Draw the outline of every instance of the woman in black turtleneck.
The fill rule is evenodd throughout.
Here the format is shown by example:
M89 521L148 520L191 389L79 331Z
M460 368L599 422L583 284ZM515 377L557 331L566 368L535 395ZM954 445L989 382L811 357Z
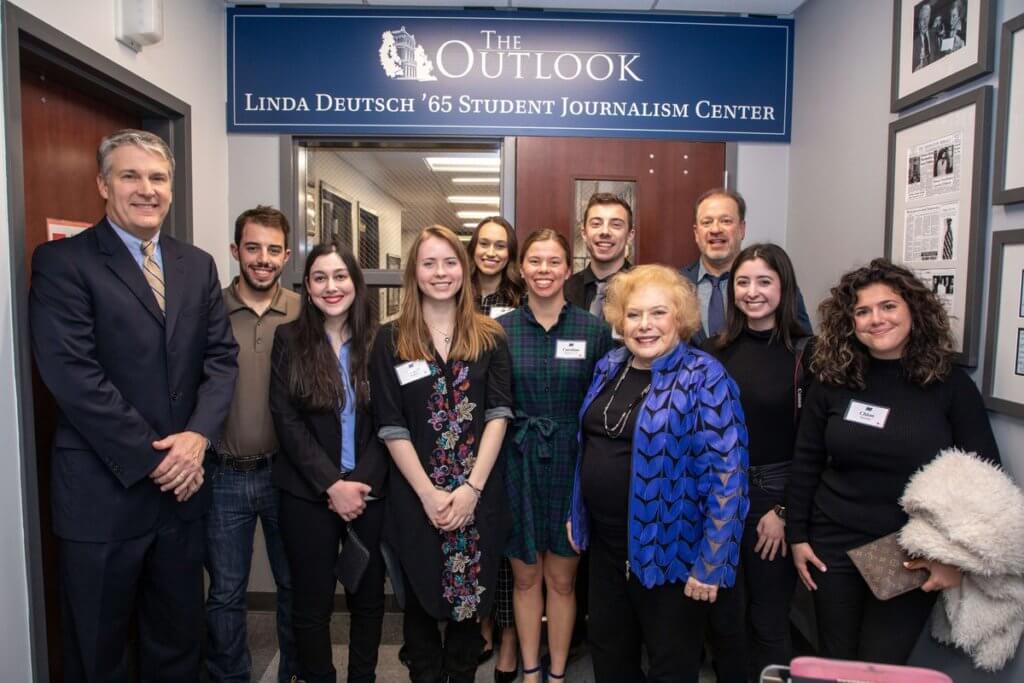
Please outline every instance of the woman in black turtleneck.
M758 680L761 670L769 664L788 663L791 658L788 615L797 573L786 556L784 496L793 453L803 373L800 359L809 338L797 318L797 285L791 261L783 249L775 244L754 244L741 251L734 262L727 294L727 323L724 332L706 342L704 348L718 358L739 386L749 437L749 488L750 510L746 520L735 587L721 592L712 609L710 635L715 672L720 683L740 683Z
M820 653L828 657L900 664L906 661L928 618L938 591L960 585L961 571L956 567L922 559L911 561L910 568L926 568L931 575L923 587L883 602L874 598L845 552L899 530L908 520L898 502L912 474L935 458L941 449L955 446L995 462L1000 458L979 390L965 372L953 365L954 345L947 314L938 297L909 271L880 258L869 264L844 275L821 306L821 327L809 368L814 377L803 408L788 492L787 538L798 574L805 585L814 592Z

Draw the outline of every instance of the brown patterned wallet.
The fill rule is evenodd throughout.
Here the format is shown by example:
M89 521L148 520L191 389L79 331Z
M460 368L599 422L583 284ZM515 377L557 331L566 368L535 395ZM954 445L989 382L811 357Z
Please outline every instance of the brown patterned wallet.
M877 599L884 601L918 588L929 578L929 571L922 569L906 570L902 563L911 559L898 543L898 533L892 533L865 545L847 551L847 553Z

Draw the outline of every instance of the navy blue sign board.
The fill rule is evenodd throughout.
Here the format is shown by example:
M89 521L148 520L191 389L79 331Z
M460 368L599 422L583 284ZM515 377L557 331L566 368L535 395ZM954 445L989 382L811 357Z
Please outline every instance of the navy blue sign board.
M300 134L475 136L531 135L778 141L790 140L794 31L792 19L517 12L374 11L235 7L227 10L228 52L228 131Z

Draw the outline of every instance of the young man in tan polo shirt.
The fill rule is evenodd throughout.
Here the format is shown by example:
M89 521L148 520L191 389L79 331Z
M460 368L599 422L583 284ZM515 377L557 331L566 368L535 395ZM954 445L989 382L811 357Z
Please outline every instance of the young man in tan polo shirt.
M244 212L236 220L232 255L239 263L241 275L222 291L234 336L240 348L238 357L239 371L233 402L216 450L219 461L211 477L213 499L207 520L206 567L211 579L206 605L207 639L206 662L211 681L250 681L252 660L247 647L246 598L256 521L260 520L277 592L277 622L280 656L278 680L286 683L298 670L291 624L291 582L278 525L278 492L271 482L271 468L278 444L269 407L269 391L272 347L276 326L297 319L301 303L299 295L281 286L279 279L289 256L289 222L281 212L262 205Z

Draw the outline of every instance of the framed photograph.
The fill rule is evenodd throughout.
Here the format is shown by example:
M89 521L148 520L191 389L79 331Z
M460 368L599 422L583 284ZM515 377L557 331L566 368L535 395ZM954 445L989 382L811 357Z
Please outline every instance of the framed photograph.
M984 223L986 212L988 154L990 138L987 121L993 95L991 86L984 86L891 123L888 138L888 167L885 236L885 254L887 258L912 270L939 295L947 309L957 345L958 364L974 367L977 363L981 316L981 259L984 248Z
M993 186L993 204L1008 204L1024 201L1024 13L1002 24L996 136L995 176Z
M386 317L394 316L398 314L400 303L400 299L401 287L390 287L386 289ZM386 254L386 266L387 270L393 270L397 271L401 269L401 260L399 256L391 254Z
M986 405L989 409L1024 419L1024 305L1024 230L993 231L990 271L989 306L987 321L985 364L982 391Z
M957 85L992 71L994 52L994 14L992 0L894 0L891 112L897 112Z
M354 251L353 229L354 225L353 215L355 202L352 198L344 195L338 190L321 179L319 186L319 198L320 238L325 241L338 236L341 241Z

